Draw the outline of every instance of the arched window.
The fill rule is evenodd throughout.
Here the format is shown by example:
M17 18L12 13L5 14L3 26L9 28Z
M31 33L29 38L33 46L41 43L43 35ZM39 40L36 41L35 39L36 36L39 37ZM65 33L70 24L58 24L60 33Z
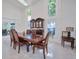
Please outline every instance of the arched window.
M55 16L56 14L56 0L48 0L48 15L51 16Z

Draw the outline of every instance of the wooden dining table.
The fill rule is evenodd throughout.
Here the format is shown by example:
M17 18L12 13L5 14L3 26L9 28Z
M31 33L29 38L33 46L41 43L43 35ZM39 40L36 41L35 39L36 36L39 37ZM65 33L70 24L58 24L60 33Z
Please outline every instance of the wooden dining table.
M28 40L27 48L27 52L29 52L29 46L31 46L37 44L37 43L42 41L43 39L43 37L37 36L35 38L29 39L26 37L20 34L19 35L19 36L24 38L24 42L25 40L27 42Z
M34 39L30 39L26 38L24 39L30 43L27 45L27 52L29 52L29 46L31 46L37 44L37 43L42 41L44 39L41 37L37 37Z

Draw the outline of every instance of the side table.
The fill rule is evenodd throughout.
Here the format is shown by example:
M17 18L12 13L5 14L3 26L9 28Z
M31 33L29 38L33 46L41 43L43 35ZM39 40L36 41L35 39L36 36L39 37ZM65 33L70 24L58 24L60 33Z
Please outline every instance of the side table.
M67 41L65 42L70 42L71 43L71 47L73 50L74 46L74 42L75 38L71 37L66 37L62 36L62 40L61 43L63 46L64 48L64 42Z

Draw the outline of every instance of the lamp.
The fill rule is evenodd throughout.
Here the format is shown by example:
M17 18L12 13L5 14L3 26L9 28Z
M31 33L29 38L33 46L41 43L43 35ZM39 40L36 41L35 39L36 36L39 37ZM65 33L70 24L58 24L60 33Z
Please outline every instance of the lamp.
M72 36L71 35L71 31L72 33L74 31L74 27L66 27L66 31L68 31L68 37Z

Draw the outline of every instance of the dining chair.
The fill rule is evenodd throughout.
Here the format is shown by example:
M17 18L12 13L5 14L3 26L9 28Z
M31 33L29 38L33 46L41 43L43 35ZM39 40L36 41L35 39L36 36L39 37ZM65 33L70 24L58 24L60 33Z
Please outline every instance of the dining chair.
M11 31L13 32L13 34L15 41L14 39L14 44L15 50L17 45L18 47L18 53L20 53L20 46L24 45L25 44L27 46L29 44L27 40L25 40L25 38L18 35L18 32L17 34L16 30Z
M48 38L49 34L48 32L45 38L40 38L41 40L34 44L33 47L33 53L35 53L35 48L43 49L43 53L44 59L46 59L45 54L45 49L48 54Z
M10 36L10 45L11 47L13 43L13 49L14 47L14 39L12 31L12 28L9 32Z
M74 42L75 38L70 36L70 35L69 31L62 31L62 33L61 40L62 38L61 42L61 46L62 44L63 48L65 43L63 42L67 42L71 43L71 47L73 50L74 46Z

